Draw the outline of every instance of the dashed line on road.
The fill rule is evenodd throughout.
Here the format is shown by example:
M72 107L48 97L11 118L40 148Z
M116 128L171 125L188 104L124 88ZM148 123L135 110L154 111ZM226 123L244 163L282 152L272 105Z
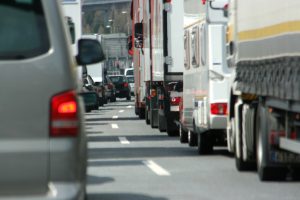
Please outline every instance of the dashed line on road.
M120 110L119 113L123 113L124 111L125 110Z
M118 129L119 128L117 124L111 124L112 128L114 129Z
M113 116L112 119L118 119L118 116Z
M119 139L122 145L123 144L130 144L130 143L127 139L126 137L119 137Z
M150 160L146 160L148 161L143 161L144 164L149 168L156 174L160 176L170 176L171 174L166 170L154 162L155 161Z
M131 108L133 107L129 105L128 107L127 105L127 108Z

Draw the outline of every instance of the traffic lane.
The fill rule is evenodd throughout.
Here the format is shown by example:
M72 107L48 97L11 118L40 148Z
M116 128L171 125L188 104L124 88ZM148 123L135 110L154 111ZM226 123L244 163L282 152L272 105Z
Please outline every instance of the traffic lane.
M178 138L170 138L165 134L146 126L144 120L136 120L132 121L120 120L117 122L122 129L113 130L108 126L104 126L104 134L88 138L93 140L89 142L89 173L93 173L100 177L111 177L113 181L98 185L89 186L92 197L104 195L104 198L117 199L130 199L130 197L115 195L113 194L127 194L143 198L150 199L155 198L178 199L277 199L298 199L299 195L299 182L271 182L263 183L258 180L256 172L250 172L240 173L236 171L233 160L223 147L215 151L214 155L206 156L198 156L195 148L190 148L185 145L179 144ZM168 176L159 176L146 165L150 160L171 174ZM121 117L135 117L133 110L128 112L123 112ZM130 143L126 145L122 144L118 138L125 136ZM102 117L108 118L114 114L117 110L115 110ZM118 109L122 106L113 106ZM104 120L103 122L112 122ZM133 133L127 130L133 130Z

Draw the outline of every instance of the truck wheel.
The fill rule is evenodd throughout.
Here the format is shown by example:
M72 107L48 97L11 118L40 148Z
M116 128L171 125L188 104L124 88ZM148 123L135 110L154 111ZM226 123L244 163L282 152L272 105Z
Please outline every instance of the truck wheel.
M286 176L285 168L276 166L272 166L269 159L269 153L268 134L269 130L268 126L270 114L267 111L266 107L260 103L259 103L257 115L257 129L256 134L257 132L256 141L256 151L257 165L258 175L261 181L274 180L281 180L285 178Z
M150 122L151 128L158 128L157 123L158 125L158 122L157 119L158 121L157 117L159 116L152 114L157 112L150 111Z
M145 108L145 121L148 126L150 123L148 110L149 109Z
M140 119L145 119L145 108L139 108L139 114L138 112L139 118Z
M165 117L159 114L158 115L158 128L160 132L166 132L166 122L164 121L166 121Z
M188 142L189 146L191 146L192 147L197 145L197 134L196 134L189 130L188 133Z
M205 132L198 134L198 148L197 148L199 156L200 155L211 154L213 151L213 145L212 136L210 132L208 131L206 132Z
M230 121L230 127L227 128L227 146L228 150L230 153L234 153L235 149L235 145L234 147L235 142L234 141L235 137L234 137L236 133L235 130L235 118L231 118Z
M179 130L179 138L181 143L187 143L188 141L188 132L184 131L184 128L183 130L182 125L180 125Z
M135 105L135 115L139 115L139 111L140 112L138 107Z
M179 130L176 124L174 122L172 117L171 121L170 119L166 119L166 129L168 136L174 137L172 136L178 136L179 134Z

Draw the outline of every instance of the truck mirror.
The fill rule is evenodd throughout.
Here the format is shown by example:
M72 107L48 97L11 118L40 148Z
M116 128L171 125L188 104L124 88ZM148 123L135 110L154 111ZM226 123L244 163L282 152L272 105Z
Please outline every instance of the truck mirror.
M142 48L143 46L143 23L136 23L135 26L135 47L138 48Z
M76 58L78 65L87 65L97 63L103 61L105 58L101 45L98 40L92 39L80 39L78 42L78 54L76 57Z

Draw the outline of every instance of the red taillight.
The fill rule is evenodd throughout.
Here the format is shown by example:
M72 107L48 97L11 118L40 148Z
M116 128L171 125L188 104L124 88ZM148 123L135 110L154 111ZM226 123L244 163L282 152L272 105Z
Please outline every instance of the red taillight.
M202 4L205 5L206 1L207 0L202 0Z
M126 82L124 82L123 85L124 87L128 87L128 83Z
M165 3L171 3L173 1L171 0L165 0Z
M214 103L212 104L211 105L211 114L216 115L223 115L227 114L227 103Z
M181 97L171 97L171 100L170 101L171 105L179 105L180 101L181 101Z
M50 127L50 136L55 137L76 136L78 133L79 124L78 115L78 108L76 98L76 93L73 91L69 91L55 96L51 99L51 106Z

